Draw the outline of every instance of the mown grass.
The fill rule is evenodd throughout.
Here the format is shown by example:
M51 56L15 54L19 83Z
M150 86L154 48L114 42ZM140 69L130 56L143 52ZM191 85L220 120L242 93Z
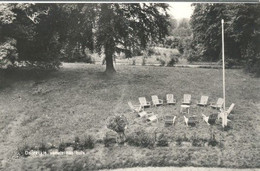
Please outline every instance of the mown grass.
M259 146L259 129L260 87L260 80L246 75L240 70L226 70L226 83L227 107L232 103L236 104L229 124L232 129L223 132L220 121L214 126L207 126L201 117L201 112L207 115L218 112L209 108L197 107L196 103L202 95L208 95L211 102L215 102L217 98L222 96L222 71L217 69L176 68L143 66L126 66L120 65L116 66L117 73L114 77L108 78L103 74L104 66L80 64L65 64L63 68L56 72L36 75L30 79L17 79L15 74L6 79L7 85L0 90L0 107L1 143L0 148L2 161L6 161L5 169L10 170L20 168L24 170L36 170L40 168L54 170L72 170L76 168L89 170L105 168L144 166L194 166L217 167L260 167ZM155 130L163 133L172 141L184 136L190 139L195 135L199 138L209 138L212 132L216 134L216 139L221 142L223 146L212 147L208 146L199 147L189 146L179 146L171 142L168 147L142 148L131 146L115 146L107 149L103 144L97 144L94 149L86 150L87 155L75 156L51 156L31 158L24 158L7 161L7 159L15 155L18 146L26 142L31 146L35 146L43 141L58 145L61 141L72 142L76 136L81 136L86 134L94 136L97 140L103 138L106 130L105 126L109 117L122 113L127 117L129 124L126 134L137 128L141 128L152 134ZM161 119L165 115L177 115L176 125L169 127L165 127L162 119L157 123L148 123L137 117L130 111L127 102L138 103L138 97L145 96L149 101L151 95L157 95L161 98L165 98L166 93L173 93L178 103L174 106L165 106L147 109L157 114ZM191 106L190 115L197 115L200 119L196 127L185 127L183 116L179 113L181 100L184 93L192 94L193 105Z

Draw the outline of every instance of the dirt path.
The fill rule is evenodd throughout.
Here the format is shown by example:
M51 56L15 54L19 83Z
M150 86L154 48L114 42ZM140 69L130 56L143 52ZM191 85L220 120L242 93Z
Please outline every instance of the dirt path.
M6 113L7 113L11 116L6 121L8 124L1 130L0 135L0 142L1 140L0 147L0 168L5 166L5 163L10 160L17 156L16 148L18 147L18 143L20 142L21 138L19 131L22 122L24 118L25 114L23 109L26 103L25 100L19 97L18 99L18 96L19 92L14 91L14 94L9 94L11 95L4 98L7 101L2 101L3 106L6 106L0 111ZM8 101L12 103L7 104ZM16 117L13 120L12 117ZM7 106L9 106L9 107L5 107Z
M18 140L20 136L17 134L17 130L19 130L21 122L22 122L23 116L21 113L14 121L13 121L7 126L5 130L9 131L1 137L3 143L0 144L0 148L3 153L1 154L7 154L5 155L0 157L1 164L3 168L5 164L8 160L9 160L16 156L15 151L16 150L12 148L17 146L17 142L19 142L19 140Z

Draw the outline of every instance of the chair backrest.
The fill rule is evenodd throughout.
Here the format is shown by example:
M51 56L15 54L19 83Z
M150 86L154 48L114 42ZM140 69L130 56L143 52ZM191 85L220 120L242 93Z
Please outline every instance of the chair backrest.
M230 114L233 109L235 105L233 102L227 111L227 114Z
M157 120L157 116L155 115L150 116L147 120L152 121L153 121Z
M218 98L216 105L219 107L221 107L223 105L224 101L224 99L222 98Z
M139 97L139 101L142 106L145 105L147 105L147 102L145 97Z
M133 105L129 100L128 104L131 109L134 109L134 106Z
M189 94L184 94L184 102L186 103L190 103L191 99L191 95Z
M173 94L167 94L166 97L167 102L169 103L170 101L170 103L173 102L174 98Z
M200 104L205 104L205 106L208 102L208 98L210 97L206 96L201 96Z
M151 96L153 104L159 104L159 100L157 95L153 95Z

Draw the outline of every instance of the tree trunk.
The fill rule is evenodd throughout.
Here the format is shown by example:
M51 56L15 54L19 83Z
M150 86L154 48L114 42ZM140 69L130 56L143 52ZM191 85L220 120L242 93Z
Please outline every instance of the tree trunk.
M105 3L101 5L101 10L103 15L101 16L102 22L102 28L105 35L104 38L103 42L104 42L105 57L106 63L106 69L105 73L108 75L111 75L116 72L114 67L113 64L113 56L115 52L115 47L114 34L113 22L113 18L114 16L113 11L111 8L111 4L105 4Z
M113 64L113 55L112 55L107 56L106 54L106 71L104 71L108 74L112 74L116 72Z
M113 64L113 57L115 46L115 44L113 39L112 37L106 42L105 49L105 55L106 65L106 69L105 73L109 75L110 75L116 72Z

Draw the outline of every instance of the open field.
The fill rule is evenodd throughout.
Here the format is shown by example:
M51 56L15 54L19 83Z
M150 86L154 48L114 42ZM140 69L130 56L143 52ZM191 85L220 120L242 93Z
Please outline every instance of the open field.
M59 71L51 73L26 73L20 72L11 74L5 81L5 85L0 90L0 148L2 168L6 170L60 170L95 169L146 166L176 166L248 168L260 168L260 135L260 118L259 114L260 108L260 80L244 74L242 70L226 70L226 83L227 107L232 103L236 104L230 119L232 120L229 124L231 129L227 131L222 130L220 120L216 125L208 126L201 118L195 127L185 127L183 116L179 113L181 100L184 93L190 93L192 97L192 104L190 113L201 117L201 112L207 115L218 112L209 108L196 107L196 101L203 95L208 95L210 102L215 102L217 98L222 96L222 70L211 69L139 66L116 65L117 74L113 78L108 78L103 74L104 66L98 65L76 64L65 64ZM17 147L26 142L32 146L37 146L41 141L54 144L59 144L61 140L67 142L73 142L75 135L80 137L86 134L92 134L96 140L102 140L107 129L105 126L109 117L120 113L127 117L129 124L126 134L136 129L142 128L152 134L157 127L157 132L163 132L168 138L170 143L168 147L143 148L126 145L117 145L107 148L101 143L96 143L95 148L87 151L85 155L32 157L16 159L9 159L16 155ZM151 95L157 95L161 98L165 98L166 93L173 93L178 103L174 106L165 106L147 109L157 114L161 118L166 115L172 114L177 116L176 125L165 128L162 118L158 123L148 123L138 117L130 111L127 102L138 103L138 97L145 96L149 101ZM177 138L185 136L189 139L195 135L200 138L210 138L211 131L215 133L216 139L223 145L214 147L209 146L195 147L188 144L179 146L174 143Z

